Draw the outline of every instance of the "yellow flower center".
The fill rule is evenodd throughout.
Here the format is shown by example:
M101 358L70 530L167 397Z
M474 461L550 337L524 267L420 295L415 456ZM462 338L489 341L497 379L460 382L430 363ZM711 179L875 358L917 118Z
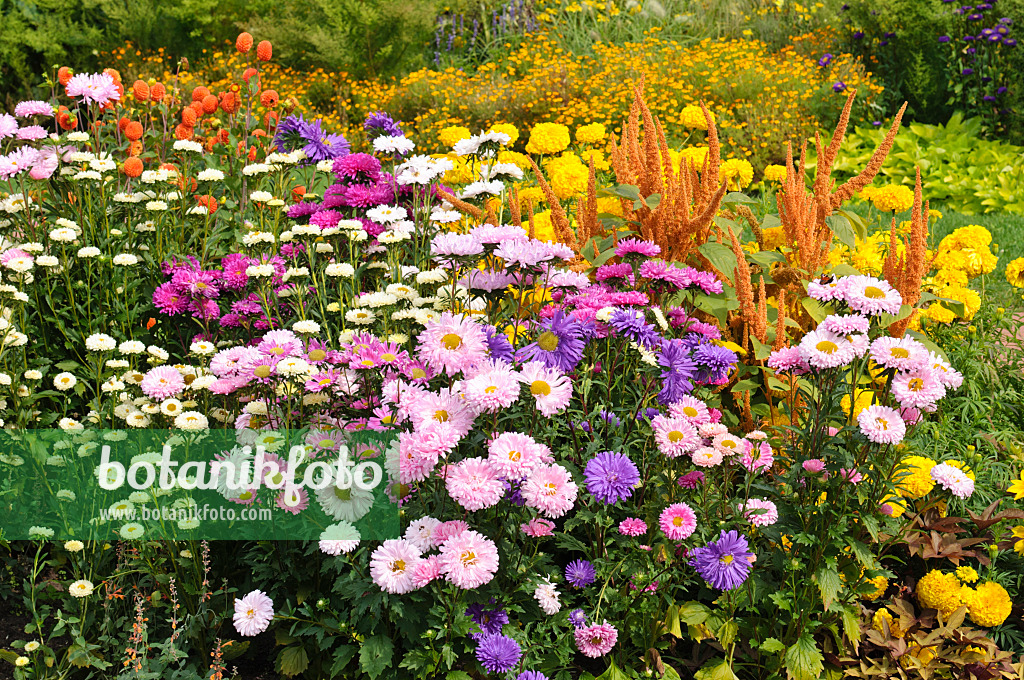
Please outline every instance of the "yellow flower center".
M311 361L316 362L325 360L327 355L325 351L321 349L317 349L310 352L308 356Z
M514 461L519 461L521 458L521 453L515 450L510 450L508 453L509 460Z
M721 442L721 446L728 448L736 448L736 442L735 442L731 440L725 440Z
M890 352L892 357L897 358L904 359L909 358L910 354L908 350L904 348L900 347L893 347Z
M383 362L389 363L394 362L397 358L395 354L390 353L386 353L380 356Z
M437 410L434 414L433 419L439 422L447 422L449 419L449 413L445 410Z
M683 526L683 518L678 516L673 518L672 522L674 526L679 527Z
M374 366L374 362L369 359L365 359L360 362L362 366L370 367Z
M880 299L885 298L885 292L879 288L874 286L869 286L865 288L864 293L865 296L872 299Z
M285 353L285 349L282 347L277 346L279 347L274 347L270 349L270 353L273 354L278 355L282 355Z
M462 338L458 335L454 333L449 333L442 337L442 343L446 349L453 351L459 349L462 345Z
M838 350L838 346L834 343L827 340L823 340L818 342L815 346L817 350L827 354L832 354Z
M268 378L271 374L271 368L266 365L262 365L255 368L254 375L259 378Z
M668 437L669 441L673 443L678 442L684 438L684 434L677 430L669 432Z
M878 417L880 418L876 418L876 424L884 430L888 430L888 422L884 418Z
M908 388L914 391L919 391L923 389L924 383L923 379L919 378L912 378L908 383Z
M698 410L694 407L691 406L687 406L682 409L683 414L689 417L693 418L698 416L699 414Z
M478 559L474 551L466 551L460 555L460 561L464 567L468 567L474 565Z
M559 343L559 339L557 335L549 331L546 331L540 335L537 341L538 346L545 351L551 352L558 348Z
M536 380L531 383L531 393L535 396L548 396L551 392L551 387L547 382L540 380Z
M734 559L733 555L729 554L728 554L726 555L725 555L720 558L720 562L727 565L732 563Z
M487 387L486 387L484 391L488 394L492 394L496 392L497 388L496 386L492 385Z
M422 379L428 377L424 369L418 367L412 369L412 375L413 379Z
M404 560L396 560L392 565L391 570L393 573L404 572L406 568L406 564Z

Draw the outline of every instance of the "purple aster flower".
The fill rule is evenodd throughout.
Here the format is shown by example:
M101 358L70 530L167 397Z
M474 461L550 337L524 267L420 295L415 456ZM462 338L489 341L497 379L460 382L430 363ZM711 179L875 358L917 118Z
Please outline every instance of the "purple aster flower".
M848 87L841 81L836 81L832 87L833 91L837 93L844 92Z
M172 316L185 312L188 307L189 300L187 296L183 295L173 283L168 282L157 287L153 294L153 303L162 313Z
M287 212L287 216L292 219L298 219L309 216L321 208L318 204L310 202L304 201L290 206Z
M188 269L183 268L175 271L171 281L180 291L193 297L216 298L219 294L219 290L215 284L217 278L216 273L212 271Z
M721 294L724 290L722 282L711 272L702 272L687 266L688 273L691 280L691 286L696 286L706 294Z
M818 66L823 68L828 66L831 62L834 56L830 53L825 53L818 61Z
M698 368L691 357L689 349L684 341L679 339L664 340L657 358L659 365L665 369L661 374L662 388L658 396L661 402L667 404L676 402L691 392L693 388L693 380L698 372Z
M565 578L574 588L581 589L592 584L596 579L596 571L593 565L588 561L578 559L568 564L565 569Z
M491 358L511 362L514 354L512 346L507 337L504 333L500 332L493 325L486 325L484 329L487 336L486 343L488 347L488 353Z
M392 117L385 112L381 111L377 111L369 114L364 123L364 130L368 133L367 137L370 141L379 136L386 136L393 137L404 136L402 129Z
M583 628L586 624L586 618L582 609L574 609L569 613L568 617L571 624L576 628Z
M467 607L466 614L475 623L480 627L484 636L500 633L503 626L509 622L508 614L506 610L500 607L492 609L488 609L482 604L474 604Z
M941 43L949 43L951 40L950 36L944 36L946 35L938 37L938 42Z
M619 258L627 258L632 255L638 255L644 258L655 257L661 253L661 248L656 244L648 241L631 238L620 241L616 248L615 253Z
M500 634L491 634L478 638L478 646L475 653L477 659L486 670L492 673L504 673L512 669L518 662L522 655L522 651L518 643L510 637Z
M746 580L751 570L751 560L755 555L750 551L746 538L734 530L728 531L722 530L719 539L704 546L693 550L690 565L695 568L708 585L719 590L730 590L741 586Z
M731 349L708 343L699 346L693 353L693 359L701 369L701 378L704 382L717 383L726 377L729 371L738 361L738 357Z
M611 506L621 500L631 497L634 487L640 480L639 472L636 466L625 454L607 451L598 454L587 463L585 470L585 478L587 490L599 500Z
M654 326L646 322L643 312L627 309L620 309L611 314L608 323L617 333L648 349L652 350L660 345L662 338Z
M322 228L336 227L343 217L341 213L334 210L320 210L311 215L308 223Z
M302 115L297 116L289 116L278 123L273 142L279 152L288 152L296 148L300 145L302 137L310 124L304 120Z
M325 160L334 159L349 153L350 145L343 135L328 133L322 129L321 121L318 119L306 125L304 129L300 131L300 136L305 145L303 149L308 162L314 163Z
M372 155L364 153L355 153L336 159L333 165L333 172L337 178L367 184L374 184L380 179L381 167L380 161Z
M582 338L584 331L581 324L558 310L551 319L540 325L542 331L536 341L520 349L516 357L523 361L540 361L550 368L557 368L565 372L571 372L582 358L585 343Z
M516 680L549 680L548 676L538 671L529 670L521 673L516 677Z
M860 31L855 31L852 36L854 40L858 40L863 39L864 35L865 35L864 32Z
M696 271L691 268L681 268L659 259L651 259L642 263L639 270L639 275L644 278L650 279L652 283L662 281L677 289L683 289L691 284L690 271Z

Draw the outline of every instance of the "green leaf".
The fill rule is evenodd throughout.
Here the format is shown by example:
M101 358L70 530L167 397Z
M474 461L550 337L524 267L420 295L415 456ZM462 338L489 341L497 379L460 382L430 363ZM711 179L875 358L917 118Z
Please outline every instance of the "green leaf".
M908 330L906 334L922 343L927 348L948 362L948 358L945 352L929 338L925 334L912 330Z
M235 640L230 642L230 644L225 644L222 649L223 660L231 660L239 657L247 651L250 645L250 641L239 641Z
M278 672L290 677L300 674L308 668L309 664L309 660L308 655L304 647L300 645L291 645L282 649L278 656L276 665Z
M763 219L761 225L761 229L764 230L776 227L781 226L781 220L777 214L766 214Z
M595 680L629 680L628 676L619 669L616 665L613 658L609 658L609 666L605 672Z
M601 195L610 196L636 201L641 199L638 186L633 185L621 184L615 186L604 188L600 191Z
M694 676L696 680L739 680L726 659L713 660L696 672Z
M338 676L357 652L357 647L354 645L342 644L335 650L330 675L334 677Z
M817 323L821 323L831 312L829 308L814 298L806 297L801 300L802 305L808 313Z
M852 276L862 275L860 271L851 265L844 263L840 263L831 268L831 273L839 277Z
M678 605L671 605L666 612L666 618L664 623L664 627L667 633L679 639L683 638L680 622L680 614Z
M722 203L745 204L758 204L759 201L741 192L730 192L723 198Z
M372 680L381 675L391 664L394 648L394 644L390 638L382 635L375 635L368 638L362 643L359 654L359 663L362 670L369 675Z
M781 652L786 649L785 645L774 637L769 637L760 644L760 649L766 653L773 654Z
M740 393L759 389L762 383L758 380L746 379L737 382L732 389L733 393Z
M856 249L856 236L853 227L848 218L840 214L836 214L826 217L826 223L833 232L839 241L851 249Z
M746 254L746 258L766 271L770 268L772 263L777 262L786 262L785 255L777 251L758 251L760 252Z
M451 671L445 676L447 680L472 680L472 677L465 671L458 670L456 671Z
M785 661L789 677L795 680L817 680L823 668L823 655L818 649L810 633L804 633L793 646L788 649L785 655Z
M706 606L697 602L688 602L679 607L678 611L679 617L683 622L689 625L698 625L704 623L712 611Z
M770 354L772 350L770 345L763 344L755 337L751 334L750 338L754 351L755 359L760 360L766 359Z
M861 633L859 615L859 606L855 604L844 606L841 611L841 615L844 632L847 638L853 643L855 652L861 637Z
M734 277L737 264L735 256L731 248L719 243L713 242L708 242L698 248L698 250L713 266L730 279Z
M825 610L828 610L830 606L835 599L842 585L839 574L835 567L830 565L821 567L815 572L813 579L817 583L823 602Z
M565 533L559 532L555 532L555 542L558 547L585 553L588 553L588 547L581 541L575 537Z
M730 619L723 624L716 633L716 637L723 646L727 648L733 643L738 633L738 624L734 619Z

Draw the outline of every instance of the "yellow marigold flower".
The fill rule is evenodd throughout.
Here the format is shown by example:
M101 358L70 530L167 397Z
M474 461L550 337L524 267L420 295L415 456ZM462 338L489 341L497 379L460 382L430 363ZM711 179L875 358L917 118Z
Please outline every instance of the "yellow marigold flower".
M1012 529L1012 537L1018 539L1014 544L1014 551L1023 556L1024 556L1024 526L1018 525Z
M972 248L966 248L961 251L966 258L967 262L966 273L971 278L990 273L994 271L998 261L998 257L991 252L987 246Z
M1006 270L1006 280L1013 286L1019 288L1024 288L1024 256L1014 260L1007 265Z
M782 183L787 178L787 168L784 166L775 164L771 164L765 167L763 175L765 181Z
M510 138L508 145L514 144L519 139L519 132L515 125L508 123L499 123L491 126L490 131L507 134Z
M1015 500L1020 500L1024 499L1024 470L1022 470L1019 478L1012 481L1007 490L1007 493L1015 495Z
M709 152L708 146L695 146L683 149L680 153L681 161L685 161L691 167L699 171L703 168Z
M470 138L472 134L468 128L461 126L452 126L442 129L438 134L441 144L449 148L453 147L459 141Z
M452 162L453 166L451 170L446 171L442 177L443 183L449 186L467 184L473 181L474 177L471 167L461 158L452 153L440 157L447 158Z
M944 573L937 570L932 570L918 581L916 593L919 602L923 607L937 609L946 619L963 604L962 587L956 575Z
M753 176L753 168L749 162L743 159L728 159L721 164L719 169L720 181L727 182L730 187L735 186L740 189L744 188L752 182Z
M584 144L596 144L604 141L606 134L606 129L604 125L599 123L594 123L577 128L576 133L577 142Z
M841 405L845 413L853 419L857 418L862 411L871 405L874 394L873 390L867 390L861 389L857 391L852 415L850 411L851 398L847 392L841 399Z
M596 173L608 171L611 167L610 162L605 155L604 152L598 149L589 149L582 152L582 158L584 165L588 165L592 157L593 159Z
M950 269L944 268L938 270L932 278L935 284L946 286L967 286L969 281L966 272L962 269Z
M981 299L979 293L973 289L962 286L946 286L935 293L940 297L954 300L964 304L966 314L963 318L970 321L981 308Z
M898 622L887 609L883 608L876 611L872 618L872 628L877 631L884 633L886 624L888 627L891 638L903 638L906 633L901 628Z
M897 486L903 497L910 498L921 498L930 492L934 487L935 483L930 474L936 462L924 456L907 456L901 461L901 465L896 474L899 480Z
M859 192L859 196L866 201L872 201L874 197L880 190L880 188L872 185L868 185Z
M763 246L765 250L774 250L787 244L785 230L781 225L776 227L771 227L762 231L762 236Z
M903 212L912 207L914 198L913 190L906 186L902 185L887 185L874 192L871 198L872 202L877 209L884 212L886 211Z
M550 185L558 198L564 200L585 192L587 188L589 176L589 169L576 154L568 152L560 156L549 159L545 164Z
M545 210L534 214L533 218L534 230L534 238L542 241L553 242L557 240L553 226L550 210ZM524 218L524 227L529 231L529 226Z
M499 151L497 158L499 163L510 163L525 171L531 169L531 166L529 162L529 157L525 154L506 149Z
M957 578L964 584L969 584L974 583L978 580L979 576L976 570L972 567L966 565L957 568L955 571Z
M508 338L510 343L514 346L519 338L520 339L526 337L528 332L525 326L519 324L515 325L507 325L504 329L504 333Z
M902 516L907 511L907 503L899 496L890 494L881 500L880 508L883 512L891 517L898 518Z
M992 242L992 235L987 229L979 225L966 225L955 230L942 240L952 248L964 249L969 248L988 247Z
M618 198L610 197L597 197L597 210L598 214L607 214L619 217L623 217L623 210L621 202Z
M869 601L874 601L883 595L888 588L889 582L885 575L872 578L866 579L866 583L875 586L875 590L862 594L861 599Z
M996 582L990 581L979 585L976 589L964 588L963 601L968 607L968 613L971 620L976 624L983 627L993 627L1002 624L1010 614L1013 603L1006 589Z
M936 209L930 209L928 212L928 216L929 220L937 221L943 217L942 213Z
M570 145L569 129L564 125L556 123L539 123L532 128L526 148L527 153L546 155L558 153L566 149Z
M907 653L898 658L901 667L906 668L912 665L908 659L913 658L920 662L921 665L926 665L936 658L936 653L935 649L929 646L923 646L915 644L909 648Z
M518 189L518 196L521 208L526 210L531 202L536 208L546 201L543 190L539 187L526 187Z
M707 121L700 106L696 105L687 105L682 110L679 117L682 124L686 127L692 129L708 130L708 126ZM712 121L718 122L713 112L710 112Z

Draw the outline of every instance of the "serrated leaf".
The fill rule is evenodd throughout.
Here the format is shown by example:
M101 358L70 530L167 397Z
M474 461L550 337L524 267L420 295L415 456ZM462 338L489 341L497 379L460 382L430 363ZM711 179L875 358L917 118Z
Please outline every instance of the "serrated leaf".
M470 676L467 672L459 670L451 671L445 676L446 680L472 680L472 676Z
M357 651L357 646L344 644L338 647L334 653L330 676L337 677L355 655Z
M818 586L823 602L825 610L828 610L832 603L835 599L842 585L840 577L834 566L823 566L816 571L813 577Z
M785 660L788 676L796 680L818 680L823 668L823 656L809 633L805 633L786 651Z
M714 267L731 280L735 275L737 264L736 258L731 248L719 243L713 242L707 242L697 249Z
M359 660L360 668L373 680L379 676L384 670L390 666L393 656L394 644L390 638L382 635L375 635L363 641L359 653Z
M667 633L679 639L683 639L683 635L681 629L679 609L678 605L671 605L666 612L666 619L664 623L664 627Z
M859 605L845 605L841 611L841 617L843 625L844 633L849 640L853 643L855 652L856 652L861 636L859 613Z
M279 672L289 677L297 675L305 671L309 665L309 660L308 655L304 647L300 645L291 645L282 649L278 656L276 667Z
M782 642L773 637L769 637L760 644L760 650L766 653L772 654L784 651L786 647Z
M703 667L694 674L695 680L739 680L726 659L718 659L710 662Z

